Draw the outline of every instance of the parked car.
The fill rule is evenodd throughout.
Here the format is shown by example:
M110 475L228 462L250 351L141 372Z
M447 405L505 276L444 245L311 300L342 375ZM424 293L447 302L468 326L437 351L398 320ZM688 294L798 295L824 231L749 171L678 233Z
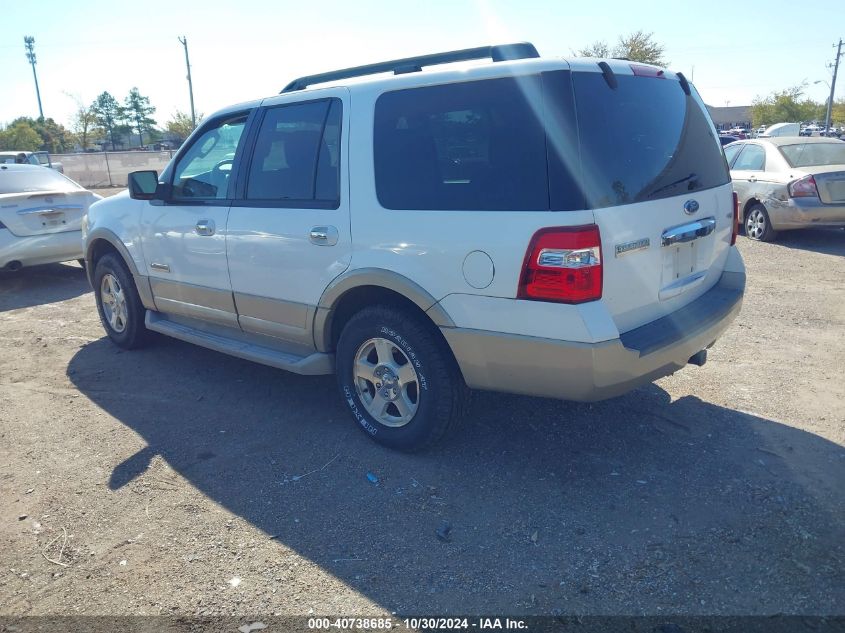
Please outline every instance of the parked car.
M85 189L78 184L56 171L29 164L4 164L0 165L0 268L14 271L26 266L83 259L81 227L82 219L90 205L103 197Z
M778 231L826 226L845 226L845 145L839 140L821 137L804 138L781 137L734 143L724 149L730 168L734 190L738 197L741 217L748 237L755 240L770 241L776 239Z
M734 142L740 140L738 137L730 135L720 134L719 139L720 143L724 146Z
M300 374L336 374L340 395L357 425L379 443L406 451L431 445L462 419L468 387L584 401L608 398L706 359L706 352L739 311L745 282L744 264L734 244L737 224L728 170L711 120L695 88L682 75L625 60L539 59L530 43L465 50L388 62L296 79L278 95L221 110L204 121L161 174L148 171L130 173L129 192L93 204L84 226L86 258L101 320L110 339L123 349L140 346L150 330ZM473 58L494 60L471 68L422 70L426 67Z
M52 160L50 154L45 151L29 152L31 151L0 151L0 164L25 164L38 165L51 168L64 173L62 163Z

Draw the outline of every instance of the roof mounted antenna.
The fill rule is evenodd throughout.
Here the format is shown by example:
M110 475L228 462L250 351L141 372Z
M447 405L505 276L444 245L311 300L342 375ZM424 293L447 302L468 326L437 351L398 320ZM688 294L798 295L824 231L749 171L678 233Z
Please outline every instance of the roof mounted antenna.
M289 83L280 93L286 93L304 89L312 85L345 79L382 73L391 72L397 75L421 71L423 67L465 61L490 58L493 62L538 58L539 54L533 44L526 42L487 46L444 52L388 61L301 77Z

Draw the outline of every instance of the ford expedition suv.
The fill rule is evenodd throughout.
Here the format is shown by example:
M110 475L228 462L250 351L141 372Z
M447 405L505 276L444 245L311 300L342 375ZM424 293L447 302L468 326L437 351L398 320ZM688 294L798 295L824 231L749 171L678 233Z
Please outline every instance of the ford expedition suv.
M340 394L357 426L379 443L407 451L429 446L462 419L469 388L587 401L609 398L706 359L706 352L739 311L745 284L744 264L736 249L736 203L720 141L698 93L682 74L621 60L541 59L532 45L524 43L463 50L387 62L296 79L277 95L224 109L205 120L161 174L149 171L130 174L129 191L94 204L85 223L85 251L100 318L109 337L124 349L141 345L153 331L299 374L336 374Z

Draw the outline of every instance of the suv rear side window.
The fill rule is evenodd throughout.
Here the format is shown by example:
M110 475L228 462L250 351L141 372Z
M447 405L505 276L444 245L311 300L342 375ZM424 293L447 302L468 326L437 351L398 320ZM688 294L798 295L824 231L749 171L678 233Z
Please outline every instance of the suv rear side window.
M267 110L261 125L255 145L247 179L246 198L250 200L293 201L337 201L339 189L339 167L341 103L337 98L273 107Z
M495 79L393 91L380 95L375 107L374 153L377 196L382 206L389 209L446 210L549 210L545 133L542 121L542 96L539 76Z
M572 76L581 148L582 180L588 207L597 208L633 203L675 196L728 183L729 176L718 138L700 99L692 86L692 95L687 96L676 80L616 74L618 87L612 90L599 72L574 72ZM565 100L565 95L561 95L553 102Z

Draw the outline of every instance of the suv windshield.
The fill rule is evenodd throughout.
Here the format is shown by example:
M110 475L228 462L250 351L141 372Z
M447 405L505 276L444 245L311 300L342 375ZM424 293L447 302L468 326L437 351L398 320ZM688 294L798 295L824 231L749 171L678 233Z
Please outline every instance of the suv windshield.
M780 146L779 150L791 167L796 168L811 166L821 166L845 164L845 143L839 142L831 143L806 143Z
M610 88L601 73L576 72L572 74L583 168L582 179L588 208L598 208L670 197L726 184L731 181L716 132L695 89L691 86L692 95L687 96L677 81L670 79L616 75L618 86L614 89Z

